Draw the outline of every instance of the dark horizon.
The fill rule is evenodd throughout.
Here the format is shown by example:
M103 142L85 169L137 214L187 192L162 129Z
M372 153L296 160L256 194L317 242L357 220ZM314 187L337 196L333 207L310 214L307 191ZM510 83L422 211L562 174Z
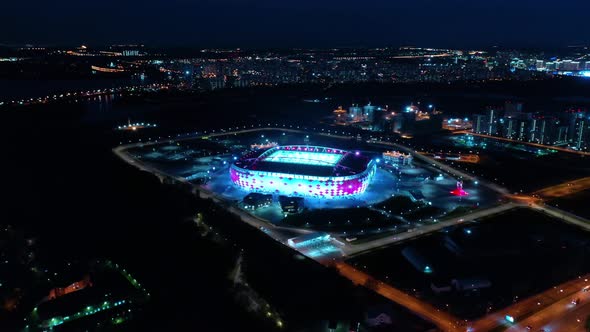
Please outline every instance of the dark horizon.
M0 15L0 29L12 33L0 37L0 44L97 45L136 43L162 47L259 48L322 48L345 47L383 47L400 45L424 45L428 47L475 49L497 46L504 48L550 48L589 43L589 29L585 24L585 13L590 5L573 0L563 0L558 6L548 0L534 1L525 0L517 4L507 0L498 0L494 4L457 0L441 1L423 0L400 4L376 0L366 1L361 8L352 0L314 2L307 0L283 3L267 0L249 1L245 0L201 1L197 3L181 0L166 2L155 0L121 3L108 0L98 5L64 0L57 4L34 0L26 5L16 2L8 3Z

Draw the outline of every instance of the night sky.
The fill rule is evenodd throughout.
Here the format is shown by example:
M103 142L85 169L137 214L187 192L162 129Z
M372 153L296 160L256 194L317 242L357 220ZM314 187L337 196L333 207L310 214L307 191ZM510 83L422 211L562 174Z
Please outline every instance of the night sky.
M587 18L590 12L590 1L586 0L394 0L175 0L109 0L95 1L73 0L22 0L18 1L3 1L0 13L0 44L40 43L45 44L77 44L144 43L154 46L235 47L249 48L276 47L398 46L403 45L476 48L496 45L510 47L550 47L589 43L590 27Z

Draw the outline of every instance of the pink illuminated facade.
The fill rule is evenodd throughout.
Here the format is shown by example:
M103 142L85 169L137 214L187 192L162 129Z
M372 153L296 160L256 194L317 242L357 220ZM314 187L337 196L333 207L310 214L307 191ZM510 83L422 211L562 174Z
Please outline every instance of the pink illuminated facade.
M283 146L272 148L257 156L246 156L230 166L230 176L233 183L251 192L278 193L282 195L297 196L309 196L321 198L330 198L355 195L363 193L366 189L376 171L376 165L372 160L361 155L338 149L306 146Z

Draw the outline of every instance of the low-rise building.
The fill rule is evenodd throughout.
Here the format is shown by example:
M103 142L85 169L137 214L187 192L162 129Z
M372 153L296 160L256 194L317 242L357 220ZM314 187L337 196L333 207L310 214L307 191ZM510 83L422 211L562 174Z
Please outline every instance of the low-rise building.
M244 208L250 210L255 210L271 205L273 201L273 196L269 194L251 193L244 197L243 202Z

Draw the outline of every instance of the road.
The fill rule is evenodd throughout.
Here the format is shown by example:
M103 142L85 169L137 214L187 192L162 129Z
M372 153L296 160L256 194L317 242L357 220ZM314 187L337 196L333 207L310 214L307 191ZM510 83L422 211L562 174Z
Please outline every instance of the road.
M443 154L432 153L428 152L418 152L422 155L430 157L434 159L441 160L447 160L456 162L475 163L479 163L480 159L479 155L473 154L460 154L457 156L452 156L450 157Z
M499 213L513 208L520 205L513 203L508 203L486 209L478 210L475 212L462 216L443 221L433 224L423 226L410 232L401 233L373 240L369 242L349 245L343 248L344 254L350 257L356 255L397 243L397 242L406 241L418 237L424 236L431 233L439 231L444 228L472 221L475 219Z
M125 162L141 170L155 175L162 181L164 177L173 178L178 181L188 183L184 178L180 178L170 174L168 174L160 170L143 163L136 159L131 156L127 153L127 149L136 145L135 143L131 145L127 145L119 146L113 149L113 153L123 160Z
M518 304L521 311L536 311L536 313L521 320L516 319L516 323L505 331L512 332L523 331L527 326L531 326L534 332L544 328L546 332L564 331L571 332L577 330L585 332L584 327L586 319L590 313L590 292L585 292L581 290L590 284L589 279L590 275L578 278L545 292L549 299L539 299L541 306L536 303ZM578 305L571 304L574 299L581 299Z
M590 188L590 177L586 177L578 179L572 181L568 181L557 185L552 186L536 191L534 194L544 199L549 199L561 197L576 193Z
M497 140L504 141L532 146L545 149L550 149L568 153L576 154L585 156L590 155L590 153L586 152L578 151L565 148L556 146L545 145L536 143L520 141L506 138L494 136L483 134L474 133L470 131L456 131L452 134L468 134L474 136L482 137Z
M388 284L376 280L372 277L364 272L357 269L344 262L339 261L332 264L339 272L342 275L350 280L354 283L359 285L363 285L390 300L397 303L436 325L443 331L454 332L465 331L466 328L460 326L461 321L446 312L440 310L429 304L403 292Z
M505 319L506 315L513 316L517 322L506 331L524 331L526 326L533 326L536 330L547 326L546 332L567 331L574 331L565 328L571 326L577 329L580 324L577 319L585 323L585 318L590 312L590 292L583 292L582 289L590 284L589 280L590 274L566 282L543 292L519 301L512 305L487 315L480 319L470 323L466 323L462 320L392 286L375 279L368 274L340 261L333 262L340 274L357 284L365 286L388 299L401 305L437 325L442 331L459 331L482 332L489 331L499 326L509 324ZM578 307L571 305L571 301L579 297L581 301Z
M540 204L533 204L535 203L531 204L530 203L530 207L535 210L540 211L571 224L575 225L584 229L590 231L590 220L578 216L571 213L548 205Z
M126 144L118 146L116 149L126 150L132 148L161 144L167 142L178 142L203 138L208 137L216 137L230 135L235 135L259 131L270 130L279 130L289 132L302 134L308 132L303 130L289 128L271 127L252 127L250 128L245 128L232 131L228 131L192 133L187 133L173 137L165 137L153 140L149 139L146 141L140 141L133 143ZM314 133L325 136L352 139L350 136L343 136L320 133Z
M551 323L545 323L543 326L546 331L556 332L560 331L575 332L587 332L586 327L585 329L586 321L590 315L590 300L584 300L588 302L583 302L576 307L568 311L562 313L557 317L550 319Z

